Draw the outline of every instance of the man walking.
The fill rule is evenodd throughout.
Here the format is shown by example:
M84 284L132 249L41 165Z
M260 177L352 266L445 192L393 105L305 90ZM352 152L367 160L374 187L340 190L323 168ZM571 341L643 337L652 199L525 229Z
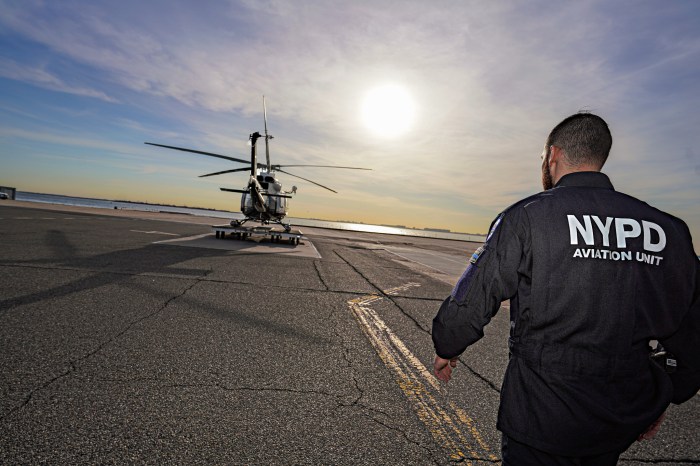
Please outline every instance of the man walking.
M668 405L689 400L700 388L700 267L687 226L680 220L630 196L615 191L608 177L601 172L613 141L605 120L591 113L578 113L563 120L549 133L543 154L542 177L544 191L512 205L495 219L484 245L476 251L463 275L434 318L432 335L436 352L435 375L448 382L459 355L483 336L483 330L505 299L511 299L510 358L503 383L497 425L503 436L502 451L503 465L613 465L634 440L654 437ZM660 364L650 359L649 341L658 340L667 351Z

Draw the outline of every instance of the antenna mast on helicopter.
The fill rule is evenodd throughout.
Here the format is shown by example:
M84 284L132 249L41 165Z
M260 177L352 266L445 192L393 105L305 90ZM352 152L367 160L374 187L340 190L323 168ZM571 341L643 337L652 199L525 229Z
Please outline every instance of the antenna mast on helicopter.
M267 165L267 171L270 172L271 170L271 165L269 149L269 145L268 141L274 137L268 134L267 123L267 116L266 109L265 96L263 95L264 118L265 136L266 159Z

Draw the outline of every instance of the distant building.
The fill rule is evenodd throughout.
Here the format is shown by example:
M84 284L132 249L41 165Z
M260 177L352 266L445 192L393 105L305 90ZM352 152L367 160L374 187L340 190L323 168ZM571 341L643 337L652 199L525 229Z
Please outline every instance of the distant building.
M444 233L449 233L452 232L448 229L430 228L424 228L425 231L439 232Z
M0 193L4 193L7 195L9 199L14 200L15 200L16 194L16 189L17 188L0 186Z

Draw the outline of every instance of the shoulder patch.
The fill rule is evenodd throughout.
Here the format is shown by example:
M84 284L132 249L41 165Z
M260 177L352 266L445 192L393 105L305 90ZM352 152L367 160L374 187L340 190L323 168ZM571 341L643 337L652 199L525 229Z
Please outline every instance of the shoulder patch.
M474 252L469 262L472 264L476 264L483 253L486 249L486 245L482 245Z
M472 280L478 269L478 261L484 256L488 249L487 245L482 245L474 252L468 264L466 269L453 289L451 296L459 302L463 302L466 298Z

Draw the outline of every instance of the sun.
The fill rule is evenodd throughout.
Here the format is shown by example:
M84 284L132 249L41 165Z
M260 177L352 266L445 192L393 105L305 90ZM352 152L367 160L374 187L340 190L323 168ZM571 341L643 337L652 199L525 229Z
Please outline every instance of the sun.
M362 106L362 121L367 128L379 136L390 138L402 135L410 129L415 117L415 104L409 92L401 86L393 84L387 84L370 90L364 98Z

